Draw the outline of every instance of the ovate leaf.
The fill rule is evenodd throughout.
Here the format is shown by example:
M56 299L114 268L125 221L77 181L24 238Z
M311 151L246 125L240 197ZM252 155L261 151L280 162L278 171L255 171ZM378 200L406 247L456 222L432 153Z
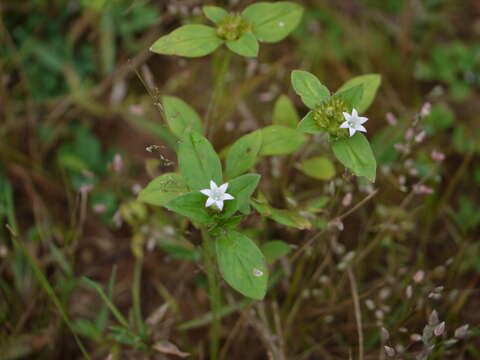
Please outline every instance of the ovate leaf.
M264 42L276 42L283 39L297 27L301 19L303 13L303 9L300 5L290 2L281 2L258 2L247 7L242 14L253 26L253 31L258 40Z
M255 299L263 299L267 290L268 274L265 259L261 251L253 241L241 233L234 231L230 231L218 238L216 242L216 251L220 272L227 283L240 293L247 297Z
M244 34L238 39L233 41L226 41L226 45L229 49L238 54L242 56L249 57L254 57L258 56L259 46L258 42L255 36L252 33L248 32Z
M376 161L368 141L364 135L357 132L354 136L332 142L332 148L335 155L340 162L358 176L366 176L371 182L375 181L376 173Z
M172 199L184 193L188 192L187 186L182 176L176 173L168 173L160 176L151 181L138 195L139 200L153 205L162 206Z
M223 20L228 14L228 12L222 8L215 6L205 6L202 8L203 12L207 18L216 24L217 24Z
M322 156L317 156L319 157L314 157L303 161L300 166L301 171L307 175L316 179L325 180L329 180L335 176L335 169L331 161L327 158Z
M329 90L323 85L321 83L316 76L306 71L294 70L291 75L291 80L294 90L301 98L303 102L308 108L313 109L318 105L325 100L329 98L330 94Z
M210 215L205 205L207 197L199 192L195 192L197 191L184 194L179 196L171 200L164 205L169 210L175 212L179 214L187 217L193 221L202 224L211 224L215 222L213 218Z
M281 95L277 100L274 106L273 117L273 124L286 126L292 128L296 128L300 120L299 116L295 107L289 98L285 95Z
M210 188L210 180L215 181L219 186L222 181L222 172L220 160L218 156L209 141L199 133L195 132L187 132L181 139L178 150L178 159L180 171L184 178L187 184L191 190L198 190Z
M273 264L277 260L287 255L292 249L288 244L282 241L278 240L273 240L275 241L270 241L265 243L261 245L261 250L265 257L267 264Z
M199 57L207 55L216 50L224 41L217 37L215 29L209 26L192 24L193 25L185 25L175 30L171 33L160 38L153 44L150 50L155 53L166 55L175 55L189 57Z
M272 125L266 127L261 130L263 139L260 151L260 155L275 155L288 154L294 152L304 143L306 139L304 135L295 129L293 129L279 125Z
M363 92L361 100L358 104L356 108L359 114L360 114L367 110L373 101L381 82L381 76L378 74L368 74L353 78L345 83L340 87L339 91L349 89L361 84L363 87Z
M360 84L347 89L338 91L334 96L336 97L340 97L347 105L350 112L353 108L357 109L361 104L363 95L363 86L364 85Z
M311 227L310 221L306 218L295 211L291 210L270 208L270 213L269 217L273 220L283 225L296 228L301 230L308 229Z
M236 198L225 202L225 206L223 214L224 217L228 217L235 213L238 209L242 207L249 202L251 196L255 190L257 186L260 179L260 175L256 174L246 174L229 181L227 192Z
M309 133L313 133L311 134L318 133L324 131L317 123L314 119L314 112L310 110L307 114L301 121L298 125L297 129L304 132Z
M256 131L243 136L232 145L228 151L226 158L226 166L225 175L227 179L235 177L249 170L255 163L262 144L262 131Z
M180 138L186 130L194 130L200 133L202 132L202 126L200 117L194 109L182 100L178 98L169 96L164 96L162 100L164 110L167 122L172 132Z

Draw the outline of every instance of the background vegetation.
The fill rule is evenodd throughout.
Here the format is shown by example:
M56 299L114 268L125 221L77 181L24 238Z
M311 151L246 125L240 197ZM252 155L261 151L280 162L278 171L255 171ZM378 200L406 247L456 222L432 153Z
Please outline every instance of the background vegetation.
M282 93L294 101L300 117L307 111L290 87L290 72L294 69L308 70L334 90L351 77L372 72L383 75L379 94L369 111L368 136L380 165L374 185L352 177L336 162L336 178L320 180L301 173L302 161L314 150L329 156L319 139L309 143L300 155L267 157L256 166L262 175L261 190L275 207L289 210L287 220L266 219L253 214L247 220L253 231L250 235L258 241L281 240L292 246L272 255L271 272L276 281L263 302L251 302L225 287L220 359L356 359L385 358L480 359L479 322L480 236L480 2L473 0L304 0L305 14L300 27L282 43L262 45L258 59L232 58L221 104L221 122L209 136L218 152L245 133L272 123L275 102ZM136 201L137 194L151 178L176 167L172 140L156 105L163 94L181 97L203 115L209 108L217 57L190 59L154 55L147 50L157 38L184 23L205 22L200 10L203 1L3 0L0 9L0 359L160 359L182 357L208 359L209 308L205 276L200 262L200 234L167 212ZM216 1L227 9L242 9L252 1Z

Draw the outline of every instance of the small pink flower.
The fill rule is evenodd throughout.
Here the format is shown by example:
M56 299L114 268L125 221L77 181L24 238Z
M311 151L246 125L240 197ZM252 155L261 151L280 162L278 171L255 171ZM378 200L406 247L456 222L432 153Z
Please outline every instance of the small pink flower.
M431 154L431 157L434 161L441 162L445 160L445 154L436 150L433 150Z
M120 154L116 154L114 157L113 162L113 167L114 171L118 173L122 171L124 167L124 162L122 157Z
M422 270L420 270L416 272L413 277L414 282L418 284L418 283L422 282L425 276L425 272Z

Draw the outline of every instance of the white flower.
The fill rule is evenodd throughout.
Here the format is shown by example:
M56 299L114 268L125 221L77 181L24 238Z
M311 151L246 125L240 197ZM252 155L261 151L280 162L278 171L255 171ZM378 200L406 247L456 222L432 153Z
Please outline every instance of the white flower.
M221 211L222 211L225 200L231 200L235 198L226 192L228 187L228 183L224 183L224 184L218 187L216 183L212 179L210 182L210 189L204 189L199 191L208 197L204 207L209 207L215 204L216 207Z
M365 132L367 132L366 128L361 125L367 121L368 121L368 117L359 117L356 109L352 109L352 114L348 114L347 112L343 112L343 117L344 115L345 120L340 126L340 128L348 128L349 130L350 137L354 135L356 131Z

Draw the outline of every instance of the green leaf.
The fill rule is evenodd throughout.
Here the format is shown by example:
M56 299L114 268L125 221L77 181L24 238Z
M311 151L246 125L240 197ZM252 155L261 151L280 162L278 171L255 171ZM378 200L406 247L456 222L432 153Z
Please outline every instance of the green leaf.
M161 175L150 182L138 195L138 200L154 205L161 206L165 205L169 201L182 194L188 192L187 186L182 176L176 173L168 173Z
M218 238L216 242L216 250L219 267L221 273L226 282L236 290L247 297L255 299L263 299L267 290L268 274L264 256L255 243L250 239L241 233L234 231L230 231Z
M245 174L234 179L230 181L227 189L227 193L231 194L235 199L233 200L225 201L225 206L223 214L223 217L228 217L235 213L238 209L242 207L249 202L251 196L255 190L257 186L261 176L258 174Z
M212 224L216 221L210 215L205 205L207 197L199 192L195 192L197 191L184 194L179 196L171 200L164 205L169 210L175 212L179 214L187 217L193 221L202 224Z
M292 210L282 209L277 209L269 205L263 194L260 193L258 199L254 199L250 202L256 210L262 215L268 217L277 222L283 225L296 228L301 230L305 229L309 229L311 226L310 222L305 217L301 215L297 212Z
M298 125L297 129L307 133L313 133L311 134L318 133L324 131L316 122L314 119L314 113L315 112L311 111L307 113L307 114L301 121Z
M307 175L316 179L325 180L329 180L335 176L335 169L331 161L327 157L317 156L319 157L314 157L303 161L300 166L301 171Z
M306 139L304 135L295 129L293 129L279 125L270 125L261 130L263 139L260 154L265 156L268 155L278 155L291 153L298 149L304 143Z
M292 210L270 208L270 213L269 217L273 220L283 225L296 228L301 230L308 229L312 226L311 225L308 219L301 215L297 212Z
M221 185L222 179L222 172L220 160L218 156L209 141L199 133L195 132L189 132L183 136L178 149L178 160L180 170L187 184L191 190L198 190L210 188L210 180L216 181L217 185Z
M163 107L168 125L172 132L180 138L186 130L194 130L202 134L202 125L200 117L194 109L182 100L178 98L169 96L164 96L162 99Z
M351 79L342 85L339 89L339 91L345 90L356 86L361 84L363 87L363 94L361 100L356 108L359 114L360 114L367 110L373 101L381 82L381 76L378 74L368 74L355 77Z
M247 7L241 14L253 25L253 31L258 40L264 42L276 42L283 39L297 27L300 22L303 13L303 9L300 5L290 2L281 2L272 3L266 2L258 2Z
M288 244L282 241L278 240L273 240L275 241L270 241L265 243L261 245L261 250L264 255L266 259L267 264L273 264L274 262L290 253L292 249Z
M228 180L239 175L249 170L255 163L262 144L262 131L255 131L243 136L236 141L229 149L226 156L226 166L225 175Z
M217 37L215 29L208 26L191 24L193 25L185 25L175 30L169 34L161 37L154 43L150 49L154 53L166 55L175 55L189 57L199 57L207 55L216 50L224 41Z
M303 102L308 108L313 109L325 100L330 97L330 93L327 87L326 87L319 81L317 77L310 73L305 71L295 70L291 72L291 80L294 90L301 98Z
M202 10L203 10L204 15L210 20L216 24L217 24L223 20L228 14L228 12L222 8L215 6L203 6Z
M281 95L277 100L274 106L273 117L272 122L276 125L281 125L286 126L292 128L296 128L300 120L299 116L295 107L289 98L285 95Z
M376 173L376 161L368 141L364 135L357 132L354 136L332 142L332 148L335 155L340 162L358 176L366 176L371 182L375 181Z
M361 103L363 95L363 85L361 84L338 92L334 94L334 96L339 97L345 101L345 102L348 106L350 112L353 108L357 109Z
M249 57L257 57L259 49L259 44L255 36L252 33L248 32L244 34L238 39L233 41L226 41L226 45L229 49L238 54L242 56Z

